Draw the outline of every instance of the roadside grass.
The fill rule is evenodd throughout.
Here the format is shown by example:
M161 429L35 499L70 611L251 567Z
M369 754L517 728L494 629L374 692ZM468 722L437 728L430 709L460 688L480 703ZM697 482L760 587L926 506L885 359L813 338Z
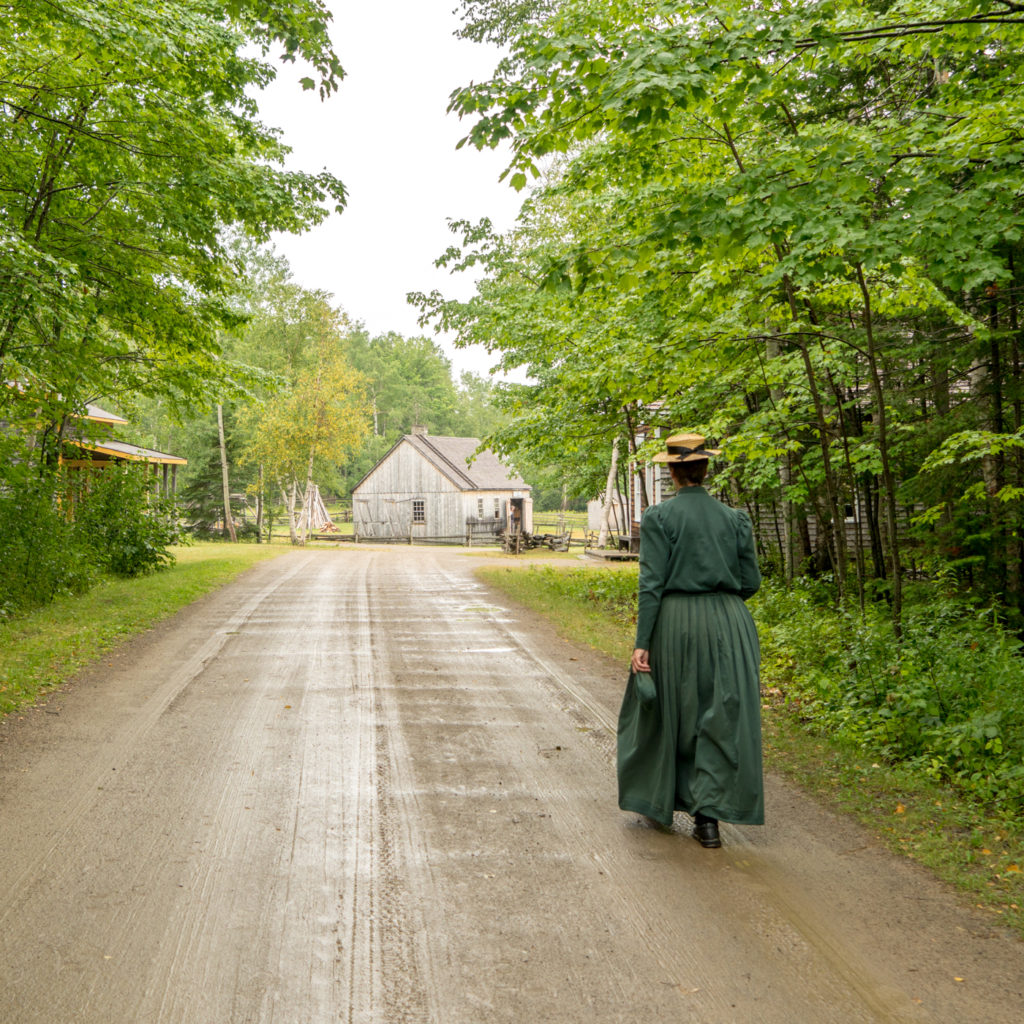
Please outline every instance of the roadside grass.
M771 696L776 690L771 674L763 674L763 721L766 768L775 771L834 810L854 816L891 850L916 860L999 922L1024 937L1024 829L1019 823L995 821L980 807L954 790L897 766L878 764L858 750L816 734ZM549 618L564 638L588 645L626 664L632 651L634 620L595 602L582 600L554 587L550 576L521 567L491 566L476 569L477 576L523 606ZM579 569L580 561L562 566Z
M0 624L0 715L31 704L119 643L145 631L203 595L227 583L253 565L291 549L286 546L198 543L189 546L172 548L177 563L169 569L136 579L108 578L84 595L64 597L41 609Z
M783 709L767 705L763 715L766 764L837 811L853 815L891 850L914 859L969 898L975 905L1024 937L1024 832L1018 823L994 821L983 809L951 789L901 767L878 764L860 751L808 732Z
M493 585L520 604L549 618L563 636L574 641L585 643L599 651L627 665L631 655L634 624L622 622L596 603L568 600L562 592L554 590L545 577L518 562L516 565L478 567L474 574L486 583ZM580 561L574 558L571 562L565 559L544 561L546 565L568 570L580 568Z

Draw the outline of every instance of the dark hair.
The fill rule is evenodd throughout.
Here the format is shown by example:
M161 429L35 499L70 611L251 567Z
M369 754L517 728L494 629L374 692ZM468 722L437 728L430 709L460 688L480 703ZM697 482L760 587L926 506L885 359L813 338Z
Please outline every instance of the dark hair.
M689 485L698 485L703 483L708 469L708 459L701 459L668 464L673 478L678 486Z

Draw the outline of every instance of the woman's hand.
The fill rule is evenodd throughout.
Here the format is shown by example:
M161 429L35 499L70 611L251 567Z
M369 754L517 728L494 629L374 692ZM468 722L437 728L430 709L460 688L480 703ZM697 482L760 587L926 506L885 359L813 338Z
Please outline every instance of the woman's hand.
M648 650L642 649L634 649L631 660L631 670L635 673L650 673L649 653Z

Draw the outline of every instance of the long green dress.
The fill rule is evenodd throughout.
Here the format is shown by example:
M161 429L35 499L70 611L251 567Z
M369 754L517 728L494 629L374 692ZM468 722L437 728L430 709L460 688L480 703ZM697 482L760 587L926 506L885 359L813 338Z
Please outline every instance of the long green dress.
M638 698L633 680L627 686L618 723L618 764L619 806L670 826L675 809L741 824L764 824L759 678L760 651L756 628L744 602L758 590L761 581L749 516L712 498L702 486L682 487L673 498L646 510L641 520L640 571L636 648L648 650L658 699L646 707Z

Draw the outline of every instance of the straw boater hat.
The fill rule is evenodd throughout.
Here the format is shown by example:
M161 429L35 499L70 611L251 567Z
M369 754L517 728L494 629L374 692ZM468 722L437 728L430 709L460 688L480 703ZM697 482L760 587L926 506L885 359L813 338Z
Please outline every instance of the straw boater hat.
M721 454L721 449L705 449L705 436L699 434L691 433L681 433L670 436L666 441L666 451L656 453L653 457L653 462L664 463L675 463L704 460Z

